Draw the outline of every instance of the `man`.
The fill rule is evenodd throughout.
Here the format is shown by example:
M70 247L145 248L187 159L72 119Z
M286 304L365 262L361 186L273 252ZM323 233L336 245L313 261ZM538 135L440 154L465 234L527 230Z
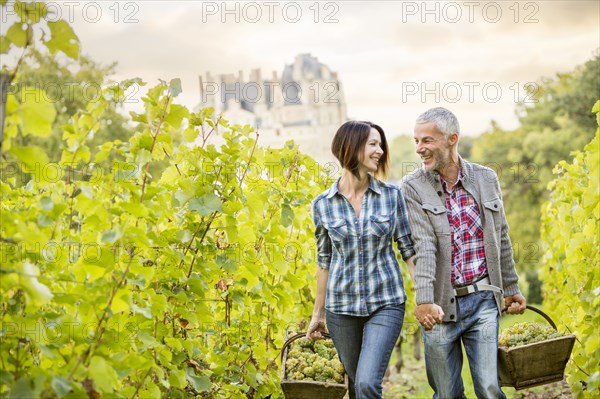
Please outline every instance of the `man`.
M490 169L461 159L457 149L460 131L457 117L446 109L439 107L428 110L417 119L414 134L417 154L422 158L422 167L402 179L402 189L407 205L416 255L414 281L417 305L415 315L423 329L427 375L435 398L446 399L465 398L461 375L462 363L462 342L466 352L477 398L506 398L499 386L497 367L498 323L502 297L508 313L519 314L525 310L526 300L520 293L497 174Z

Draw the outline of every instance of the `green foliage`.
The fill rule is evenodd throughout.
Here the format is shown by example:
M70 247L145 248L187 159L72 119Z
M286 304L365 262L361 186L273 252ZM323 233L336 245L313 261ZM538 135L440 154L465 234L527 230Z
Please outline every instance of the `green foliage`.
M585 132L594 132L596 125L594 114L590 112L589 105L594 103L600 90L600 81L599 77L600 65L600 51L596 50L594 57L584 64L577 67L573 71L565 73L558 73L554 79L542 78L537 84L530 86L529 102L534 102L534 107L524 103L519 104L518 110L522 126L527 130L545 131L543 129L558 130L560 126L556 119L566 117Z
M242 398L280 396L278 354L286 330L311 313L312 289L305 282L314 280L315 251L309 201L332 182L312 159L300 153L291 142L282 150L260 148L250 126L230 125L207 109L194 113L173 101L181 90L179 81L161 82L143 98L144 111L131 117L138 122L138 130L128 141L107 141L92 152L89 132L101 124L107 112L131 85L144 83L133 80L104 88L97 101L90 102L64 125L59 161L53 164L41 146L12 147L16 162L3 162L0 192L2 207L0 285L0 362L2 366L0 397L13 397ZM200 145L173 145L173 140L185 126L187 139ZM7 116L16 124L22 123L22 116L14 106ZM217 136L224 143L219 147L208 142L210 136ZM158 173L151 172L153 163L166 164Z
M595 398L600 387L600 313L598 309L600 305L600 252L600 240L598 232L600 227L600 126L596 131L595 138L581 151L575 153L573 162L560 161L553 171L558 177L548 185L551 192L549 201L543 206L542 219L543 267L540 274L544 284L544 300L555 319L563 323L566 328L577 336L572 358L567 367L568 380L574 391L576 398ZM594 106L593 112L600 113L600 100Z
M59 161L62 142L63 127L78 110L85 109L88 104L97 100L102 94L102 88L111 84L106 77L114 72L115 65L101 66L83 54L75 62L68 63L60 58L49 57L47 53L31 48L27 54L12 85L10 99L22 108L26 106L45 109L31 109L31 112L41 113L47 116L45 120L41 118L20 118L21 121L33 121L40 126L36 129L44 134L44 138L28 136L28 129L22 126L17 126L23 133L15 145L26 146L34 143L47 149L51 161ZM97 147L105 142L118 139L127 140L133 133L132 128L127 125L126 119L119 111L123 102L130 101L127 94L122 93L117 101L107 103L108 107L104 112L105 117L98 121L98 125L89 134L88 144L92 153L97 152ZM135 91L140 88L136 85L131 87L130 91Z
M413 137L408 135L402 135L390 140L388 144L391 160L391 166L389 176L390 181L400 181L403 176L417 169L422 165L419 157L415 151L415 146Z
M528 270L525 274L525 278L527 282L528 287L527 296L527 303L541 304L543 300L542 293L542 284L539 278L537 270Z
M17 0L13 2L4 2L0 3L3 15L16 15L16 19L9 27L6 31L6 34L1 36L1 44L0 49L1 53L8 53L13 49L25 48L32 44L34 40L35 30L40 29L44 32L41 42L53 55L60 51L70 58L75 59L79 56L79 39L67 22L61 19L54 21L45 22L48 11L46 4L43 2ZM12 8L11 12L7 12L6 8Z

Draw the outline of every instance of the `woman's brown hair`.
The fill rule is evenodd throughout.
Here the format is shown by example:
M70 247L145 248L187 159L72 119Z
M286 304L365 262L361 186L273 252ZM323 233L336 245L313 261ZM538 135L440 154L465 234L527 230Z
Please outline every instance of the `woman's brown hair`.
M357 177L359 177L359 171L360 157L365 146L372 128L378 131L381 137L381 147L383 151L375 176L382 179L387 177L389 166L388 146L384 131L380 126L367 121L348 121L341 125L334 136L331 147L333 155L337 158L343 168L348 170Z

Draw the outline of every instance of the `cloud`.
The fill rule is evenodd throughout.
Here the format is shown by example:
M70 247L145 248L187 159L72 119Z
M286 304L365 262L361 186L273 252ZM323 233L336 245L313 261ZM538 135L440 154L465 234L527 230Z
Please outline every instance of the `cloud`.
M487 128L492 117L510 128L516 124L511 84L520 85L560 71L568 71L592 57L592 53L598 46L600 4L596 1L541 1L529 2L397 1L278 2L270 21L265 2L154 2L135 2L139 7L134 16L138 23L122 23L127 11L121 1L119 23L114 22L114 11L105 6L103 19L98 23L78 23L75 28L83 44L84 51L103 64L118 60L118 78L139 76L153 84L159 79L182 78L184 91L181 97L190 107L196 105L199 95L198 76L207 74L238 73L241 69L246 77L252 68L260 68L265 77L275 70L279 74L300 53L311 53L339 74L344 87L350 116L375 120L395 131L410 131L415 116L430 106L441 105L445 98L436 103L435 93L423 96L422 89L448 91L457 85L463 89L463 99L444 103L464 114L465 132L478 133ZM496 82L504 92L497 102L488 101L480 90L485 84ZM467 97L470 81L480 84L473 102ZM415 83L420 92L406 98L406 88ZM256 16L256 7L260 8L261 18L256 22L248 21ZM302 12L296 22L292 21L297 5ZM227 7L215 12L207 6ZM502 12L494 14L498 6Z

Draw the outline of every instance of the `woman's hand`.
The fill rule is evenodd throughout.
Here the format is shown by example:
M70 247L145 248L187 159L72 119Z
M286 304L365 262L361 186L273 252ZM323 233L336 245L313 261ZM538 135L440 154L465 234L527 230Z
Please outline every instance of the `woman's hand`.
M323 318L317 318L313 317L310 323L305 337L311 340L322 339L324 338L324 333L326 333L325 322Z

